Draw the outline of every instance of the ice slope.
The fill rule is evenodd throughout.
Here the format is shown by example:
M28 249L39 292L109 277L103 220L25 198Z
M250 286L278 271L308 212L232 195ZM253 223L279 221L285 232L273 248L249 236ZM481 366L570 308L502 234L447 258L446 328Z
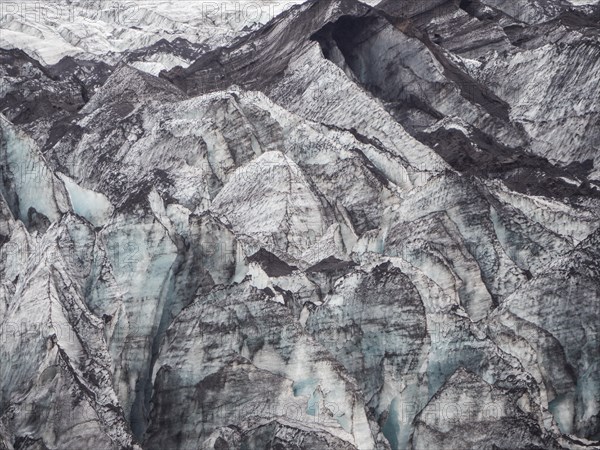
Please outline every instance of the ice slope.
M187 34L199 18L175 4L144 5L145 23L122 30L111 7L78 3L94 19L85 38L79 21L56 26L85 52L51 67L14 49L2 51L2 73L8 82L0 97L0 165L0 356L10 363L0 365L0 443L8 448L257 448L409 449L414 448L598 448L598 422L599 200L594 187L595 153L579 151L594 135L594 73L582 70L595 62L594 6L574 10L562 2L518 2L520 15L496 2L423 2L417 11L385 1L377 11L354 1L320 1L291 7L264 27L246 31L231 47L203 48ZM196 63L155 76L140 69L136 61L163 61L162 51ZM32 36L17 44L36 56L36 31L12 21L10 36ZM532 85L527 94L511 96L499 90L501 76L512 87ZM159 42L156 30L171 31L185 41ZM554 64L549 56L573 56L572 65ZM541 67L554 76L547 86L537 79ZM141 46L124 50L115 35ZM539 146L548 125L557 136ZM100 46L95 32L112 30ZM563 131L545 121L550 117L566 125ZM43 35L56 25L36 24ZM217 32L210 46L224 42ZM571 115L580 106L589 113Z

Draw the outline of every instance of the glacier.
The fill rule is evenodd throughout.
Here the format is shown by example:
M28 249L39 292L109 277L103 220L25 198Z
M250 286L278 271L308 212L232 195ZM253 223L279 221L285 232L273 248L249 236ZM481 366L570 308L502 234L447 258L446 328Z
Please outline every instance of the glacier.
M600 449L600 5L598 1L396 0L336 0L232 2L58 0L52 4L1 2L0 12L0 450L125 449L359 449L363 450L446 449Z

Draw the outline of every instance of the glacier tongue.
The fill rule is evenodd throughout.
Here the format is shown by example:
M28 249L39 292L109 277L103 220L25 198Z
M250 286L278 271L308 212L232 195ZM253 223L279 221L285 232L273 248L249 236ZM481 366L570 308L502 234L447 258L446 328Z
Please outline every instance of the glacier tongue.
M72 15L30 21L19 6L0 5L0 314L0 448L13 449L417 449L600 449L600 345L600 181L598 60L600 4L552 0L520 1L393 1L187 2L140 0L128 4L59 0L55 6Z

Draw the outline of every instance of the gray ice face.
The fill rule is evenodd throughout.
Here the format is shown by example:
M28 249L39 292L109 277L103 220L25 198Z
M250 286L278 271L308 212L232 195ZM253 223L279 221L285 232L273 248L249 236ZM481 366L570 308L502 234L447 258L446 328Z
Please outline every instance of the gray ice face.
M597 2L385 1L374 6L352 1L214 3L137 0L131 3L61 2L51 5L0 2L0 449L356 449L597 448L599 436L600 210L598 75L600 68Z

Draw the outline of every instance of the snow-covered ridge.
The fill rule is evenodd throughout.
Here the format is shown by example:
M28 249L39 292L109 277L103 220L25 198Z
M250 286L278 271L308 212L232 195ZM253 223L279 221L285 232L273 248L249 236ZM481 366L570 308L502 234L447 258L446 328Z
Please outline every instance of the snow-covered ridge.
M282 11L301 1L297 0L240 0L230 1L188 0L131 0L115 1L93 0L59 0L44 2L29 0L19 0L0 3L0 48L18 48L46 64L54 64L66 56L97 60L114 63L130 52L151 46L163 39L172 41L178 38L186 40L192 44L203 44L210 48L228 44L237 37L266 23ZM152 73L178 65L185 66L194 61L166 53L153 53L133 64Z

